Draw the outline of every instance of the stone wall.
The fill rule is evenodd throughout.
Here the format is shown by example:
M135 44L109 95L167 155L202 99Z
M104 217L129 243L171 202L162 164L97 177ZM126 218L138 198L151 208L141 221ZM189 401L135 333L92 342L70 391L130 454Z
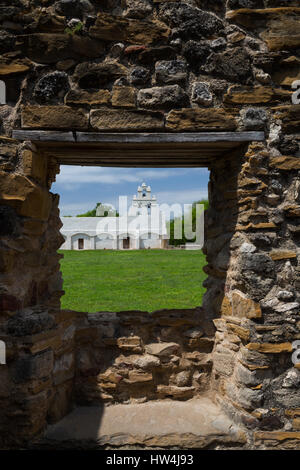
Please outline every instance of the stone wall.
M42 431L47 423L56 421L65 415L74 402L88 403L105 399L110 403L132 399L151 399L175 395L179 388L193 387L192 396L212 386L226 412L251 430L249 440L256 446L299 446L300 366L292 364L292 342L299 339L299 237L300 105L292 102L292 83L300 78L299 1L263 0L192 0L188 2L124 0L52 0L3 0L0 9L0 79L6 83L7 104L0 105L0 337L8 346L7 367L0 366L0 439L2 446L27 442ZM57 250L63 242L58 209L58 196L49 191L59 169L55 159L47 157L31 142L14 140L13 131L22 129L109 132L194 132L260 130L265 132L266 142L256 142L211 162L210 208L206 216L207 294L195 325L193 315L183 314L182 324L169 324L172 313L151 315L127 313L109 316L102 314L92 318L86 315L60 311L60 298L63 293ZM212 356L213 368L211 383L207 383L208 363L202 371L203 341L211 348L211 330L197 337L182 334L213 320L217 329ZM173 343L166 360L153 353L153 348L164 348L163 343ZM190 373L188 385L177 384L186 373ZM151 365L149 372L142 369L148 358ZM142 377L146 385L134 385Z
M76 402L82 405L101 403L141 403L148 400L169 398L185 400L207 392L210 388L210 375L212 364L211 353L214 343L214 328L211 322L205 320L202 308L192 310L164 310L151 313L136 311L115 313L77 314L76 327L76 367L75 390Z

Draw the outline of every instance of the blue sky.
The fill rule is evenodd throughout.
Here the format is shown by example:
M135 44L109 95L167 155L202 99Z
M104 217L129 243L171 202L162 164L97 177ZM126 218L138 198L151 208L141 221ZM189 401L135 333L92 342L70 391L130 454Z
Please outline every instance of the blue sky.
M118 168L67 166L61 166L61 171L52 187L51 191L60 194L60 207L61 215L75 215L85 212L94 208L97 202L109 204L116 206L119 196L128 196L130 202L137 190L137 186L144 182L152 187L152 194L156 195L158 202L169 204L177 203L188 204L207 196L207 186L210 172L205 168Z

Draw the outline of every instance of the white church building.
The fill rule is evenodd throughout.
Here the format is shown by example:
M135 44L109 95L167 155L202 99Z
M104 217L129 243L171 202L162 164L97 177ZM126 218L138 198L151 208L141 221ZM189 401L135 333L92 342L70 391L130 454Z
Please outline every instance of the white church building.
M65 241L61 248L65 250L89 250L112 249L120 250L137 249L161 249L166 247L168 242L168 237L167 226L164 213L159 208L156 197L151 194L151 187L144 183L138 187L137 194L133 196L132 203L128 210L125 214L121 213L119 217L101 217L103 209L100 204L97 209L95 217L61 217L63 225L61 231Z

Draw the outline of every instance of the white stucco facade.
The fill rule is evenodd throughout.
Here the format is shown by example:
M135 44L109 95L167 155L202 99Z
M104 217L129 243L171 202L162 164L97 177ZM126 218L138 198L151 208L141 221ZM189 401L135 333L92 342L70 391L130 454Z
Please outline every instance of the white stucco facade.
M168 239L166 221L164 215L159 209L155 196L151 196L151 188L144 183L138 189L138 195L134 196L132 205L129 209L128 214L118 217L61 217L63 225L61 232L65 240L61 248L65 250L90 250L113 249L117 250L138 249L161 249L166 247Z

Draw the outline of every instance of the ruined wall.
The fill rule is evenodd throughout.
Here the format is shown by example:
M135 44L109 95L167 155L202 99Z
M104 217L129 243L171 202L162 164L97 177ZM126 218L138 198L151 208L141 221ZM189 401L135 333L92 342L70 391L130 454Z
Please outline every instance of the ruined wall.
M213 364L212 384L218 394L217 400L234 419L242 423L249 429L257 429L254 435L255 445L278 446L281 440L287 448L298 447L299 427L300 381L299 364L292 361L293 342L299 339L299 290L298 286L299 242L297 231L299 224L299 173L297 169L297 157L272 156L272 151L262 144L251 144L242 160L225 159L213 167L210 187L213 204L207 215L207 237L206 248L209 264L206 270L210 275L205 283L209 287L208 296L213 295L204 302L204 308L214 307L220 311L221 317L213 320L217 330L213 355ZM218 216L217 210L220 203L225 210L222 232L214 230L213 219ZM224 182L225 167L231 169L232 178ZM215 237L210 239L210 220Z
M6 83L7 104L0 105L0 312L0 337L8 344L8 365L0 368L0 432L3 444L23 442L38 434L50 422L58 420L66 413L76 397L84 402L99 398L109 380L97 376L114 367L110 360L119 358L114 374L123 377L128 386L123 397L111 384L110 402L131 398L130 369L126 377L122 376L120 338L130 338L130 331L140 338L141 358L146 344L165 342L180 344L179 366L190 349L178 338L181 325L166 332L160 317L153 317L147 327L140 325L136 316L119 315L113 321L121 325L111 344L104 347L103 333L107 327L101 315L92 326L90 318L59 311L62 287L57 250L63 241L59 231L58 197L48 192L58 170L56 161L45 157L29 142L18 142L12 138L13 129L117 132L180 132L265 130L265 143L253 143L246 148L211 163L210 206L206 221L207 291L204 300L205 318L214 319L217 332L213 355L212 385L226 411L254 431L255 445L294 446L300 442L299 425L299 368L292 363L292 341L299 339L299 177L300 105L292 102L292 83L300 77L299 1L261 0L197 0L185 2L124 0L76 0L2 1L0 9L0 79ZM168 373L159 381L154 368L148 398L157 398L158 386L173 387L179 368L168 363ZM89 344L88 329L102 333ZM97 362L102 353L110 358L105 365ZM197 368L194 362L186 367L194 374ZM86 372L92 388L82 378ZM131 318L135 327L125 322Z
M115 313L77 314L76 329L76 367L75 390L76 402L82 405L100 403L141 403L149 400L169 398L185 400L207 392L210 388L210 375L212 364L211 352L214 344L214 326L205 320L202 308L185 310L164 310L151 313L138 311Z

